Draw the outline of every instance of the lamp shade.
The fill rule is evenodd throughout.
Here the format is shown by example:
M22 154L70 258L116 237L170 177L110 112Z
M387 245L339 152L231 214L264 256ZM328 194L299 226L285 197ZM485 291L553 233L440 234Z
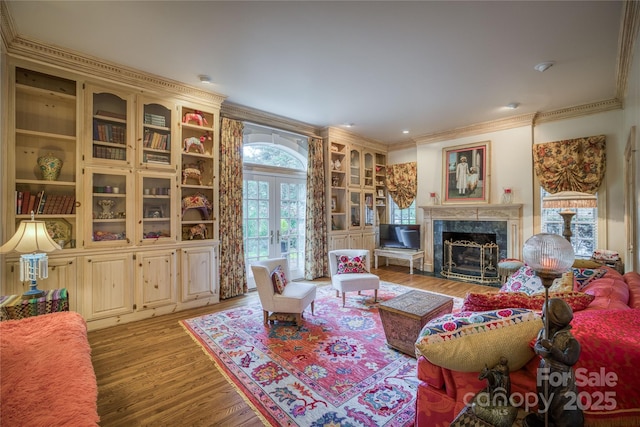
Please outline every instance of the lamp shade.
M18 229L13 237L0 248L0 253L7 253L15 251L20 253L43 252L50 252L63 249L50 237L44 221L26 220L21 222Z
M526 241L523 248L523 259L535 272L543 272L547 274L555 274L559 275L565 272L572 266L575 256L571 243L560 235L548 233L541 233L533 236Z
M543 208L593 208L597 207L597 198L594 194L572 191L563 191L544 197L542 201Z

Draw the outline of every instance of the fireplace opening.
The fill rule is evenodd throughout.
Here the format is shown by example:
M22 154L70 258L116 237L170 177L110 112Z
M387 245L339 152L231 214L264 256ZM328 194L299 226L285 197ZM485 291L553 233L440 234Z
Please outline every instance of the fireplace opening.
M484 284L500 283L497 267L499 256L499 247L496 241L496 234L486 233L475 233L442 232L443 246L441 275L447 278L478 282Z

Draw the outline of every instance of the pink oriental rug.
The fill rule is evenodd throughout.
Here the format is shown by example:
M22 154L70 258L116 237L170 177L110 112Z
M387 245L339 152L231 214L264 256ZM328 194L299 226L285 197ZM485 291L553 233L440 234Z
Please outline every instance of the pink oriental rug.
M347 293L347 303L345 308L330 286L318 286L314 316L307 309L302 326L287 322L277 322L268 326L264 324L260 303L181 321L184 328L214 361L223 373L264 421L274 426L412 426L414 422L416 390L416 360L388 347L378 311L378 304L410 290L402 286L382 282L377 303L373 304L373 292Z

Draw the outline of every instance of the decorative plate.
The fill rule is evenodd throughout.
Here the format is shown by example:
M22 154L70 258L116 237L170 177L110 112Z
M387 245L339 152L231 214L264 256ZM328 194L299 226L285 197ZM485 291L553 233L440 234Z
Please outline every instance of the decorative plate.
M52 219L48 220L45 220L45 225L49 234L54 241L58 242L60 240L64 240L66 244L71 238L71 232L72 226L67 220L63 219Z

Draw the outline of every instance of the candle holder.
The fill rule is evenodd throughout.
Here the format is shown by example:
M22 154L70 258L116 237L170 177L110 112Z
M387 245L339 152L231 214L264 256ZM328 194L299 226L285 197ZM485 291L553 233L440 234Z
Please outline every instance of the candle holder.
M503 194L502 197L502 203L505 204L511 204L512 202L512 189L510 188L504 188Z
M433 205L438 205L440 204L440 200L438 194L435 192L430 192L430 197L432 206Z

